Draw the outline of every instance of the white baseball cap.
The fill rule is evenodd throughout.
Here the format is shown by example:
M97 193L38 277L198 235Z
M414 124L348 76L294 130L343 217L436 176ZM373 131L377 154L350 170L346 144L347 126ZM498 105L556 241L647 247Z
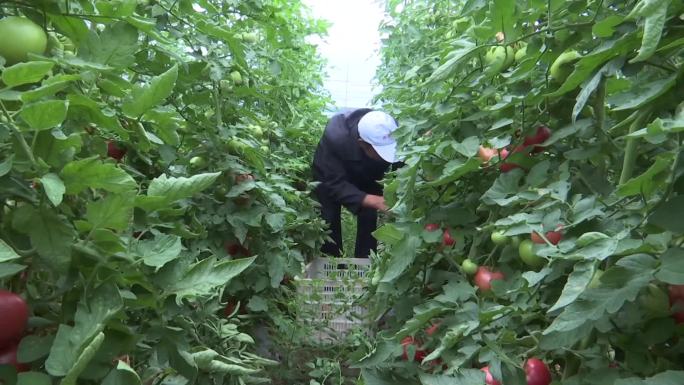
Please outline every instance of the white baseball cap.
M359 120L358 127L359 137L365 142L370 144L375 150L381 158L390 163L396 162L396 150L397 144L395 139L390 135L397 129L397 125L394 119L386 113L381 111L372 111L367 113Z

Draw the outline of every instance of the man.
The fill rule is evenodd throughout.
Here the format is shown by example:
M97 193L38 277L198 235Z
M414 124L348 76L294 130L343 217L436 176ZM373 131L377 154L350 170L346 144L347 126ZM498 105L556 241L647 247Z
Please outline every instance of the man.
M396 159L396 141L391 135L397 127L396 121L386 113L369 109L358 109L347 113L333 116L329 121L315 153L313 163L313 178L320 183L314 192L321 206L321 215L330 227L332 242L326 242L321 249L323 253L340 257L342 250L341 215L342 205L357 216L357 230L355 252L356 258L367 258L372 250L377 250L377 241L372 235L377 225L377 211L388 211L380 181L390 166L399 164Z

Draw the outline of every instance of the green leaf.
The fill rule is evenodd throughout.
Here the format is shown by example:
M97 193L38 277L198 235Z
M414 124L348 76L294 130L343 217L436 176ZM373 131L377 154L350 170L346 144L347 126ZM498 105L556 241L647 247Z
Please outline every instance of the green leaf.
M27 123L31 130L39 131L53 128L61 124L66 118L68 107L68 102L63 100L46 100L23 106L18 115Z
M445 165L442 171L442 176L436 180L428 183L431 186L439 186L452 183L469 173L479 170L480 166L480 161L474 158L470 158L465 162L459 159L452 159Z
M615 27L622 23L624 21L624 17L617 15L611 15L602 20L596 22L592 28L592 33L596 36L600 38L607 38L612 36L615 31Z
M101 385L139 385L142 383L140 378L136 372L129 365L122 361L118 361L116 369L112 369L102 382Z
M585 246L576 245L577 249L568 254L574 257L580 257L587 260L597 260L602 261L614 254L618 247L619 241L614 237L612 238L604 238L596 239Z
M56 207L60 205L62 201L65 192L65 188L64 184L57 174L50 173L43 176L40 180L43 187L48 198L52 204Z
M138 0L98 0L95 4L98 10L101 15L108 16L114 18L118 18L130 16L134 13L138 4Z
M434 83L442 81L454 75L458 69L459 64L466 61L469 57L480 49L484 49L484 48L475 46L472 42L465 40L459 40L453 43L453 44L459 47L447 55L447 61L435 70L432 74L426 81L426 83Z
M169 287L165 288L166 294L176 294L176 302L180 305L185 298L192 298L201 297L218 294L217 289L226 284L250 266L255 261L256 257L219 262L214 258L207 258L195 264L177 281L171 282Z
M419 376L422 384L425 385L482 385L485 381L485 373L478 369L462 369L450 376L442 375L432 375L421 372Z
M52 385L52 381L49 376L43 373L35 372L26 372L22 373L18 373L17 385Z
M77 194L88 188L100 188L115 193L122 193L137 189L137 185L134 179L122 169L111 163L105 163L95 157L74 161L67 164L60 173L66 187L66 194Z
M178 74L178 68L175 64L171 69L159 76L153 78L148 85L136 85L129 96L124 102L122 106L122 111L128 116L134 118L138 118L146 112L159 104L169 97L173 91Z
M110 107L103 103L99 103L82 94L69 93L68 98L70 105L70 110L72 114L77 114L87 121L89 121L103 128L105 132L109 131L124 140L129 140L129 132L122 127L116 114Z
M659 44L667 16L667 9L670 1L667 0L652 14L646 17L643 36L642 40L642 44L637 56L630 60L630 63L642 62L650 58L655 52Z
M385 224L373 232L373 236L379 241L385 244L390 245L395 244L400 241L404 238L404 233L395 226L391 224Z
M591 52L580 59L575 65L574 70L561 86L559 89L548 95L550 97L560 96L574 89L585 81L595 70L599 66L616 57L624 55L631 52L636 43L636 37L632 34L627 34L615 40L610 40L605 42Z
M268 301L262 297L257 295L254 295L249 301L247 305L247 306L251 311L256 312L264 312L268 311Z
M661 204L650 216L648 220L650 223L677 234L684 234L684 222L680 216L684 211L684 195L678 195Z
M674 285L684 285L684 249L678 248L670 248L660 256L661 265L655 276L659 280L666 283Z
M65 89L73 82L81 79L81 75L69 75L61 74L47 79L42 86L22 93L21 100L26 103L30 102L49 96L55 95L56 93Z
M7 175L12 169L14 157L14 155L10 155L1 163L0 164L0 177Z
M26 363L34 362L47 356L53 343L55 336L53 335L40 336L36 335L28 335L21 340L17 352L17 357L18 361Z
M652 377L643 380L639 378L633 378L619 379L613 383L616 385L679 385L684 383L684 371L670 371L672 370L659 373Z
M601 278L602 287L587 290L574 302L568 306L564 310L542 334L547 335L556 332L568 332L590 325L601 318L606 314L614 314L628 301L634 301L639 293L652 279L653 271L651 266L654 262L651 257L639 255L622 258L617 265L607 270Z
M393 281L399 277L413 262L417 254L417 248L422 243L418 235L406 234L402 240L392 247L392 251L391 256L387 264L388 267L380 281L384 283Z
M132 194L110 194L99 200L88 202L87 206L86 217L87 221L93 226L93 229L104 228L112 229L122 231L128 228L133 218L133 198Z
M279 213L270 213L265 216L266 221L273 231L279 232L283 229L286 223L286 221L285 214Z
M593 276L594 272L594 263L590 261L583 261L575 265L573 272L569 275L560 297L552 307L547 312L551 313L572 303L579 297L586 288Z
M585 82L582 86L582 91L578 93L576 98L576 102L573 108L571 119L573 124L576 122L576 118L581 112L589 98L594 91L598 86L603 76L603 71L598 71L592 78Z
M52 70L54 63L50 62L32 61L33 62L19 63L4 69L2 73L2 80L7 87L13 87L24 84L31 83L35 83L39 81L44 77Z
M80 58L94 63L103 65L103 69L110 67L127 67L135 63L135 55L139 49L138 36L138 31L126 22L117 22L107 27L104 31L99 34L91 30L83 44L79 48L78 54Z
M38 253L42 257L42 261L53 268L59 270L65 270L68 266L71 260L71 245L76 235L72 226L64 217L54 212L43 207L39 210L27 205L19 208L15 213L13 220L13 227L19 231L29 235L32 246L36 248Z
M651 102L658 97L669 91L676 83L676 74L669 77L655 80L644 77L640 82L633 83L632 88L624 92L610 96L607 101L612 106L616 106L611 110L618 111L639 108Z
M161 234L150 240L142 240L138 242L135 250L138 256L142 259L144 264L148 266L154 267L157 271L167 263L179 257L182 250L181 238L175 235Z
M27 266L6 262L8 263L0 263L0 279L11 277L24 270L25 270Z
M0 262L6 262L21 258L21 256L14 251L4 240L0 239Z
M147 194L149 196L159 196L164 197L166 201L171 202L190 197L212 185L221 173L216 173L208 173L195 175L189 178L183 177L168 177L164 174L157 178L151 181Z
M82 356L86 349L104 329L106 323L123 308L123 302L117 286L111 282L106 282L93 291L88 293L88 298L79 301L74 319L74 327L64 324L60 325L45 366L48 373L54 376L64 376L76 368L77 364L87 357Z
M668 170L673 160L673 154L665 153L656 158L652 166L642 174L629 180L618 187L617 194L624 197L644 194L647 198L653 193L661 190L668 175Z
M627 21L639 17L648 17L658 13L662 7L667 7L671 1L669 0L640 0L634 7L626 17Z
M60 383L60 385L77 385L77 381L80 374L84 371L99 349L104 341L105 337L104 333L100 331L89 343L78 357L74 365L67 373Z

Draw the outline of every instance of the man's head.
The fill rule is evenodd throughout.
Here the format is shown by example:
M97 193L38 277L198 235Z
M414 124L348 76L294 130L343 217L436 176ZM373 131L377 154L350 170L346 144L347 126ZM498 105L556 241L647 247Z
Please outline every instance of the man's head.
M397 161L396 156L396 141L391 134L397 129L397 123L391 116L384 112L380 111L370 111L363 116L359 121L358 125L359 141L361 147L368 156L379 161L381 159L393 164Z

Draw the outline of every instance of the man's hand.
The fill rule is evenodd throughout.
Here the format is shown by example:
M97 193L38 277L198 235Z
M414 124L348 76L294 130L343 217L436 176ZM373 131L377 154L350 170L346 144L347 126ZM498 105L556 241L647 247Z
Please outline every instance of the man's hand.
M385 203L384 197L375 195L367 194L364 198L362 202L362 206L375 209L384 212L389 210L389 207Z

